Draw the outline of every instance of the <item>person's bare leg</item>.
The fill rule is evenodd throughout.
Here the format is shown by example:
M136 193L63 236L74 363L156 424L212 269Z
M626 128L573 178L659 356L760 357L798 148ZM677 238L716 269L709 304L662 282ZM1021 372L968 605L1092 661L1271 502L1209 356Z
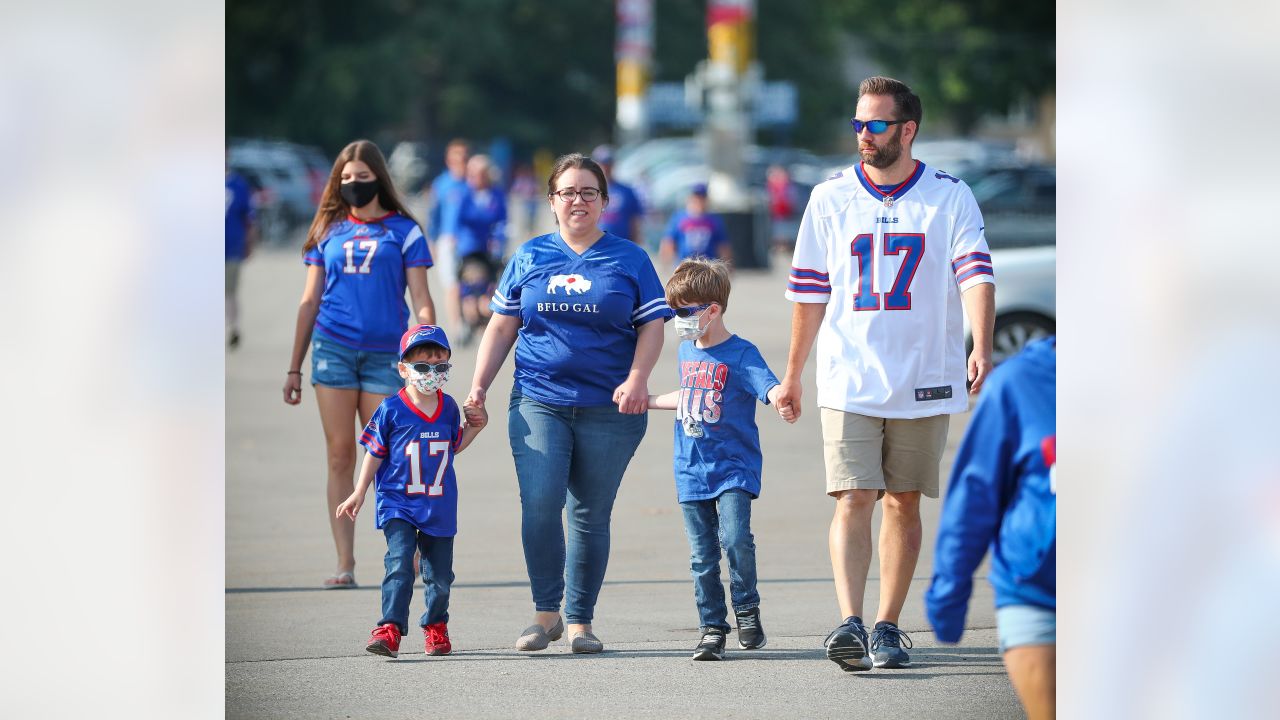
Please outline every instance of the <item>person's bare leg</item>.
M837 494L835 511L829 532L829 546L837 597L842 619L855 615L862 617L865 589L872 553L871 530L871 520L877 496L877 490L845 490Z
M896 493L886 492L882 502L883 514L879 542L881 584L877 621L886 620L897 625L919 557L922 539L922 526L919 506L921 493L917 491Z
M1056 716L1056 645L1025 645L1006 650L1003 659L1012 683L1029 720L1050 720Z
M353 549L354 523L348 519L335 517L336 507L354 492L355 428L359 391L352 389L339 389L316 385L315 390L326 442L328 471L327 490L328 517L338 557L337 572L353 572L355 562Z

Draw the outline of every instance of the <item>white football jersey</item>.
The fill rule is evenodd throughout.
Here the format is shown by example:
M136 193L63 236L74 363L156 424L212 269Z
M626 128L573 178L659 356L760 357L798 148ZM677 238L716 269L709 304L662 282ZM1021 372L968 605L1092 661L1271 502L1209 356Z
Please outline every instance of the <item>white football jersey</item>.
M981 213L968 186L959 179L918 162L910 178L886 195L864 176L860 165L852 166L815 187L801 221L786 296L790 301L828 304L817 338L817 405L881 418L918 418L966 411L966 363L961 292L977 284L994 282Z

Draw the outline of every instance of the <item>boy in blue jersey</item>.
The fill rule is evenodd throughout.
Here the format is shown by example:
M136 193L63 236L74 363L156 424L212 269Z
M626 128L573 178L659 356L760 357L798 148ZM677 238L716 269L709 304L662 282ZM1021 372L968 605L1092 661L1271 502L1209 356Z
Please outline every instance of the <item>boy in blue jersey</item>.
M694 660L722 660L729 625L720 573L721 545L729 560L731 597L738 627L739 646L744 649L764 648L767 640L760 621L756 583L755 547L750 527L751 501L760 494L762 461L758 429L755 423L755 402L774 403L780 384L753 344L727 331L723 319L730 288L729 270L723 261L702 258L683 261L667 284L667 302L676 312L675 326L682 341L679 351L680 389L660 396L649 396L650 409L676 409L674 467L677 492L691 549L691 565L702 636L692 656ZM796 420L789 406L778 411L788 423Z
M698 257L717 258L732 263L732 249L722 222L719 216L708 211L707 185L699 184L693 187L687 200L685 209L674 214L670 219L660 246L660 255L666 264Z
M420 619L427 655L448 655L452 649L447 629L449 592L453 579L453 541L457 531L457 487L452 458L466 448L488 421L482 408L468 408L465 421L454 399L440 391L449 375L451 350L443 329L432 325L417 325L401 338L399 372L407 383L399 393L386 398L373 413L359 441L368 450L355 491L337 509L337 516L347 515L354 521L369 487L376 479L376 527L384 531L388 547L385 559L386 574L382 586L382 615L366 647L368 652L397 658L400 639L406 632L412 591L415 549L421 554L421 572L425 585L426 610Z

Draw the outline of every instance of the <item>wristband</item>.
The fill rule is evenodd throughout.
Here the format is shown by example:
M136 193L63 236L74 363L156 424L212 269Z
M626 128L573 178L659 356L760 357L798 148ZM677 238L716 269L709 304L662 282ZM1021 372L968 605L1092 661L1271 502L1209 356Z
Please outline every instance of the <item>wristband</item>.
M287 371L286 375L292 375L296 374L297 375L302 376L302 372L300 371Z

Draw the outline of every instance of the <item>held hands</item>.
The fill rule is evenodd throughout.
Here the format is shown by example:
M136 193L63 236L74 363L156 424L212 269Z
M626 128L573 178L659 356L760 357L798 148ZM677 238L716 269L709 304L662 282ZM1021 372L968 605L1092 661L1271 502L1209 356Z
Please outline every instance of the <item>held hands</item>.
M300 374L294 373L286 374L286 380L283 387L283 392L284 402L291 405L300 405L301 397L302 378Z
M789 423L795 423L801 415L801 403L802 389L800 381L788 376L774 390L778 393L772 400L780 416Z
M354 521L364 502L364 496L353 493L336 508L335 518L340 518L345 515Z
M990 352L981 352L976 346L968 360L968 368L967 377L970 382L969 394L974 395L978 394L986 378L993 369L993 365Z
M486 409L482 405L464 404L463 411L466 426L478 430L482 429L488 424L488 417Z
M775 385L768 393L768 397L771 402L782 419L789 423L795 423L797 419L797 413L791 404L784 406L779 401L782 385Z
M622 414L642 414L647 411L649 403L647 384L643 379L637 376L631 376L614 390L613 399Z

